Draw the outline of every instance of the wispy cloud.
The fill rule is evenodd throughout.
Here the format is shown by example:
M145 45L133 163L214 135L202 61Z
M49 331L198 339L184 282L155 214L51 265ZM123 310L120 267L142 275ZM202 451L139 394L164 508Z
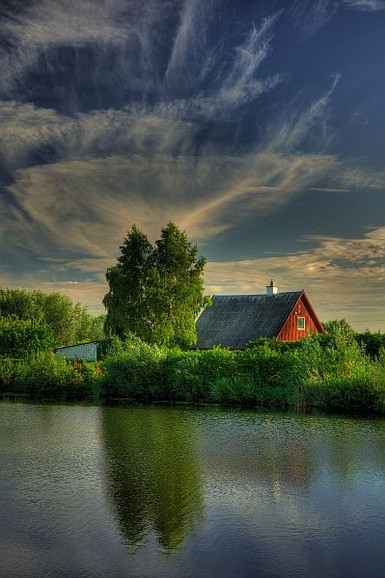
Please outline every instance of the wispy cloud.
M55 47L62 46L69 46L80 47L90 43L121 44L133 35L134 31L130 25L128 12L132 2L125 0L115 0L111 2L107 0L83 0L79 3L72 0L62 0L58 2L50 0L40 0L31 3L15 2L12 11L10 6L4 7L0 12L3 17L0 22L0 31L4 37L9 38L9 44L0 51L0 61L2 69L0 89L4 91L12 87L14 82L23 75L26 70L35 64L40 55Z
M271 43L273 36L273 29L282 12L278 12L264 20L259 28L254 27L246 38L244 43L235 49L235 53L232 65L223 82L218 94L218 103L221 109L234 108L235 106L244 105L263 93L269 91L277 85L285 76L278 74L262 80L256 78L256 72L262 63L267 57L271 48Z
M227 108L231 111L254 99L264 92L269 91L284 78L277 73L262 79L255 75L269 53L274 27L280 13L265 18L259 26L255 25L240 43L221 40L212 32L218 21L218 12L223 8L224 0L188 0L147 0L141 3L130 0L94 0L53 2L49 0L39 0L29 5L20 5L18 10L6 16L0 24L0 33L12 40L0 53L1 74L0 89L7 96L18 91L18 83L25 73L38 65L45 68L48 76L58 78L57 71L63 64L59 49L72 47L72 83L75 87L80 75L89 74L91 87L96 93L103 80L102 69L109 68L108 73L114 81L123 101L126 95L126 105L133 95L140 101L149 95L157 102L181 101L179 108L204 115L217 114ZM83 59L91 55L83 50L88 46L96 63L92 71L82 68ZM225 44L228 57L222 58Z
M385 10L385 0L342 0L343 4L350 8L361 11L368 12L374 12L378 11Z
M50 0L41 0L20 5L16 13L10 14L11 18L4 20L1 28L13 38L18 38L20 43L31 45L64 44L82 44L101 40L112 41L122 41L126 36L121 20L128 12L129 7L132 3L125 0L116 0L112 2L108 0L84 0L80 3L76 3L72 0L62 0L58 2Z
M175 220L196 240L205 244L228 228L241 226L252 215L262 216L272 214L304 190L382 190L385 186L385 174L369 172L358 165L351 166L332 154L301 152L301 144L321 125L326 135L328 105L336 85L336 80L330 89L304 111L272 129L263 144L256 144L250 153L226 155L212 148L199 155L194 154L196 136L200 130L200 123L181 119L178 107L160 105L150 108L131 107L121 111L99 111L78 115L74 118L61 116L53 111L10 102L2 104L2 150L10 165L16 170L14 183L7 188L13 199L13 208L8 208L8 219L1 224L0 234L6 236L16 252L26 246L37 256L61 256L71 263L78 262L78 273L87 266L94 276L107 267L127 229L135 222L155 236L160 226L171 219ZM52 160L44 164L35 164L35 157L43 148L51 152Z
M311 237L315 247L307 251L286 254L284 259L280 256L254 259L232 262L212 262L208 264L206 275L206 288L209 293L264 293L264 288L271 277L275 278L279 290L287 291L305 288L322 320L347 317L358 330L370 329L377 330L383 325L385 315L381 316L378 312L385 309L384 287L385 283L385 228L381 227L370 231L361 238ZM370 300L362 298L370 289Z
M289 107L285 109L284 113L271 128L268 134L269 141L267 145L270 150L278 151L283 150L289 151L296 150L304 145L304 141L307 140L307 145L311 144L314 149L319 151L326 147L332 136L329 126L329 110L331 98L338 84L340 78L339 75L334 75L330 88L319 98L312 103L306 108L294 108L292 112Z
M186 91L196 90L207 75L212 73L218 54L218 48L216 54L209 40L209 29L214 23L217 16L215 12L216 5L214 0L209 0L203 4L200 0L191 0L184 3L180 14L178 27L174 39L165 74L165 78L168 89L183 95Z
M296 50L286 43L293 33L304 43L328 23L339 8L372 12L385 7L379 0L296 0L291 3L235 3L224 0L77 0L23 2L16 0L1 13L0 31L7 39L0 52L0 158L5 186L0 203L0 240L8 245L2 268L4 282L22 279L30 285L35 281L90 303L93 284L99 298L104 290L104 272L115 260L123 236L134 222L156 239L163 224L174 219L203 250L229 230L241 230L246 223L277 213L305 190L328 193L385 190L385 173L371 170L368 163L344 158L334 145L332 105L345 76L326 77L324 92L300 86L293 75ZM348 243L337 237L311 237L312 251L227 264L209 263L207 285L231 291L251 291L251 271L258 270L258 282L263 286L272 275L285 280L286 289L305 285L321 299L321 288L335 286L343 295L343 280L354 279L360 289L364 286L363 273L382 275L381 234L380 228ZM343 302L323 296L325 304L334 311ZM294 62L276 57L279 51L287 49ZM12 277L6 263L19 265Z
M337 10L338 6L336 0L294 0L290 9L290 15L296 25L301 31L303 35L307 38L314 34L319 29L327 23L333 16Z

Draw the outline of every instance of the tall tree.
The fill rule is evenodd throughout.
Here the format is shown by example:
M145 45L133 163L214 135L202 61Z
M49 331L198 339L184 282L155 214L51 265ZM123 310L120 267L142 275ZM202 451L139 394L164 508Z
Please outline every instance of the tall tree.
M152 255L153 269L152 299L156 322L154 329L154 335L156 342L163 342L168 345L175 344L186 346L195 344L196 338L195 319L201 308L204 300L203 293L203 273L206 262L204 257L198 257L198 247L190 243L185 232L181 231L174 223L170 222L161 232L161 238L157 241Z
M170 223L162 229L160 239L152 246L147 237L141 230L134 226L125 239L121 248L121 254L116 265L107 270L106 276L110 289L104 298L103 302L107 310L106 327L109 332L122 336L131 331L147 342L171 346L175 345L192 346L196 341L195 319L204 302L203 289L203 273L206 259L198 256L198 247L190 243L185 232L181 231L174 223Z
M149 282L149 272L150 258L153 248L147 237L135 224L124 240L120 248L121 253L117 260L117 264L106 271L106 278L110 289L103 299L103 303L107 311L105 325L107 333L112 333L122 337L130 331L138 335L142 338L148 340L151 328L150 323L150 314L148 310L147 293Z

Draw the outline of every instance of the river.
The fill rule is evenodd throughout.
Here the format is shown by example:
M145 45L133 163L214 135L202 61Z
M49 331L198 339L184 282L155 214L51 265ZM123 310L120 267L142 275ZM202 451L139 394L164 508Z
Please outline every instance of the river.
M98 577L145 578L149 577L216 578L384 577L385 573L385 420L380 420L218 409L110 407L50 405L1 401L0 409L0 575L9 578L61 577L69 578Z

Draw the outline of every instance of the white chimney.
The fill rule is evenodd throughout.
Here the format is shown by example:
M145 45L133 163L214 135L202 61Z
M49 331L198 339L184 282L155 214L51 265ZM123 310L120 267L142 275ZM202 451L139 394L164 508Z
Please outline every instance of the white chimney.
M275 280L271 279L270 284L266 286L266 294L269 295L273 295L278 293L278 291L277 286L274 285L274 281Z

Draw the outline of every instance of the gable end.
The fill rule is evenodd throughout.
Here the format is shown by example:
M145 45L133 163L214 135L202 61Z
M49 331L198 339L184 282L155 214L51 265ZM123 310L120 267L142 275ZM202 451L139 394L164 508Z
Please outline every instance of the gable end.
M290 312L277 336L277 339L288 341L298 341L313 333L324 333L323 327L309 299L303 290Z

